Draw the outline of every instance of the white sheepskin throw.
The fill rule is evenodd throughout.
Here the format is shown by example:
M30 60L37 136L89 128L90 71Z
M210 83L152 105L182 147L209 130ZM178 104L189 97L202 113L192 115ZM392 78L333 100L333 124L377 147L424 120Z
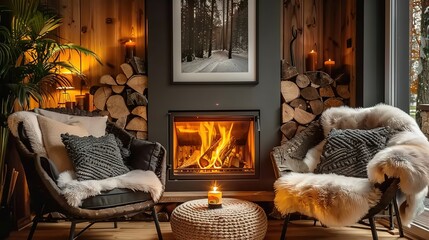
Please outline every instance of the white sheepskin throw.
M398 131L388 142L386 147L375 155L369 162L367 168L368 177L369 181L379 183L384 181L384 175L391 177L396 177L400 179L400 189L405 197L399 201L400 207L400 212L403 224L409 226L415 217L424 211L423 201L428 191L429 181L429 143L426 137L421 131L414 119L402 110L395 107L383 104L379 104L375 106L367 108L352 108L345 106L327 109L321 116L321 123L326 137L333 128L340 129L371 129L381 127L389 127L394 130ZM316 168L323 150L324 141L315 147L309 150L303 161L311 172Z
M74 172L68 171L62 172L59 176L57 183L68 203L70 205L74 207L78 207L82 205L82 200L99 194L103 191L107 191L116 188L126 188L135 191L140 191L149 192L156 203L159 200L163 191L163 186L153 171L133 170L125 174L118 176L101 180L93 180L77 181L74 176Z
M43 144L42 134L37 120L37 114L33 112L27 111L19 111L11 114L8 118L8 126L13 136L18 137L18 125L22 122L26 133L29 140L32 148L34 152L39 154L42 156L47 156L47 154Z
M403 224L409 226L415 217L424 212L424 200L428 192L429 180L429 144L426 139L417 137L415 133L406 131L395 135L389 142L387 147L376 154L367 166L368 177L371 181L378 182L382 182L385 174L389 177L395 177L400 179L399 187L401 191L405 196L400 206L401 219Z
M370 207L375 206L382 193L367 179L348 177L332 174L294 173L290 173L277 180L274 184L275 192L276 192L274 202L276 207L282 215L289 213L298 212L308 216L315 217L324 224L328 226L343 226L352 225L364 217Z

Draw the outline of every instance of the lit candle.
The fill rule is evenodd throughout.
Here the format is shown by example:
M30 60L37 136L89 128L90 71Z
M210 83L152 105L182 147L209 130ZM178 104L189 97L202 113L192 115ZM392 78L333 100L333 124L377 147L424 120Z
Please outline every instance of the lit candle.
M335 61L334 61L330 59L324 62L325 70L330 76L331 74L332 69L335 65Z
M310 50L312 51L308 53L306 61L306 70L309 71L316 71L317 69L317 52L314 51L314 50Z
M218 187L216 186L214 186L212 190L208 192L208 207L211 208L221 208L222 206L222 192L220 191L218 191Z
M125 43L125 59L126 63L128 61L126 60L133 59L136 53L136 43L131 40L130 40Z

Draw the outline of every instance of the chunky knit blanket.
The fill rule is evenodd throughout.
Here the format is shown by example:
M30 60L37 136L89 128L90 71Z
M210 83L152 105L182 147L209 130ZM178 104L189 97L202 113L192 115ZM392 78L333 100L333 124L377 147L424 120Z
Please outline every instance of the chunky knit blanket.
M274 185L276 196L274 201L277 208L283 215L297 211L316 218L329 226L345 226L355 223L367 213L370 207L374 205L380 196L372 184L384 182L386 176L400 179L399 187L404 197L399 199L401 217L403 225L410 225L414 218L424 211L424 199L428 192L429 180L429 142L420 129L413 118L401 110L391 106L380 104L370 108L353 108L345 107L331 108L322 113L321 120L325 138L333 128L340 129L372 129L380 127L388 127L398 132L388 140L386 147L377 153L369 162L367 166L368 179L361 179L341 176L333 174L312 174L319 162L325 141L308 151L307 155L297 168L302 169L308 169L308 173L297 173L287 174L276 181Z

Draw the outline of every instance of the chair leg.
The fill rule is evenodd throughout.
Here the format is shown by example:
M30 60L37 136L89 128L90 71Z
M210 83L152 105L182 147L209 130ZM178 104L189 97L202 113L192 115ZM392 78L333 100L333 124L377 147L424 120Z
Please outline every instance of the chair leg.
M369 224L370 222L371 229L373 240L378 240L378 236L374 220L374 218L372 217L369 218Z
M160 227L156 211L155 210L154 206L151 207L151 208L153 220L154 220L155 226L157 231L158 239L161 240L163 239L162 236Z
M399 209L398 204L396 199L396 195L393 200L393 204L395 212L395 214L398 226L400 237L404 237L404 234L402 225L402 221L401 221Z
M388 209L389 215L389 224L390 230L394 230L393 215L393 203L391 203L393 202L389 203Z
M37 227L38 223L40 219L41 218L37 215L36 215L33 220L33 222L31 228L31 229L27 238L27 240L32 240L32 238Z
M43 216L44 209L45 205L42 205L41 208L37 212L35 217L34 217L31 229L27 238L27 240L32 240L34 233L37 227L38 223Z
M290 218L290 213L286 215L283 225L281 235L280 240L285 240L286 238L286 234L287 228Z
M69 234L69 238L67 239L71 240L74 240L75 229L76 227L76 223L77 222L73 221L72 220Z

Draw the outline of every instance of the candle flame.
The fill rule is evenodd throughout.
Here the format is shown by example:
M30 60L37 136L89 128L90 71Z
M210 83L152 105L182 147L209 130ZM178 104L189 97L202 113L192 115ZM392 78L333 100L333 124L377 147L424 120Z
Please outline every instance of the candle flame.
M213 191L217 191L217 188L219 187L214 186L213 189Z

